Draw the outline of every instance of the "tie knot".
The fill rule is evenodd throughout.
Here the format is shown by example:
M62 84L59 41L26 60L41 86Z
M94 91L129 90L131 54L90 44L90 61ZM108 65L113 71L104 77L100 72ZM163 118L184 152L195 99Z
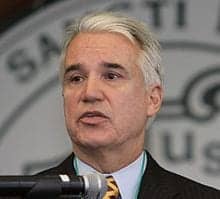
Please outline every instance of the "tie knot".
M105 199L119 199L120 194L119 193L119 189L116 183L116 182L112 176L107 176L109 177L106 177L108 189L104 197L102 198Z

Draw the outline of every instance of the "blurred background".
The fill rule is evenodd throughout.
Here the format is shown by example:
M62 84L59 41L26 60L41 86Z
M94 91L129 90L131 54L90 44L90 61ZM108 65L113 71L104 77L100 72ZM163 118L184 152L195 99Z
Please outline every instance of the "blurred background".
M162 44L163 63L165 70L165 97L163 106L156 120L146 135L146 147L155 157L160 164L166 168L193 179L220 189L220 69L220 0L214 0L209 1L203 0L59 0L16 0L12 1L0 0L0 108L1 112L0 117L0 175L25 174L32 174L52 166L64 159L71 151L71 143L66 132L63 115L61 89L58 79L59 57L65 27L75 19L88 11L101 10L117 11L125 13L137 18L148 24Z

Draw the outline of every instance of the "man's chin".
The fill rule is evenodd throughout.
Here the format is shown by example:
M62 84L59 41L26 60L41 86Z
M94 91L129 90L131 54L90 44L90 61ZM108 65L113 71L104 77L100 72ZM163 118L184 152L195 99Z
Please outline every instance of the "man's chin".
M79 146L85 148L83 149L95 150L107 148L113 145L115 143L113 142L108 141L110 140L101 139L103 140L98 139L100 140L94 139L90 139L88 140L78 141L76 144Z

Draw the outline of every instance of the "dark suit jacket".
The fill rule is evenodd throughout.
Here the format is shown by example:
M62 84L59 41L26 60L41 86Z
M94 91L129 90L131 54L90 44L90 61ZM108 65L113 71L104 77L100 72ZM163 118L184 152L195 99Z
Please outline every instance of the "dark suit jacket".
M146 170L143 176L138 197L138 199L220 199L220 191L210 187L201 184L181 176L168 171L160 167L157 163L151 156L148 152L147 158L148 156L148 161ZM74 154L71 154L68 158L64 160L61 164L56 167L50 169L42 172L37 175L49 175L60 174L77 175L73 167L73 162Z
M220 191L210 187L203 185L181 176L170 172L160 167L148 152L147 158L148 156L148 161L146 171L143 176L138 197L138 199L220 199ZM72 154L58 166L43 172L39 175L52 174L61 174L63 173L71 175L72 173L76 174L73 168L73 162L74 154Z

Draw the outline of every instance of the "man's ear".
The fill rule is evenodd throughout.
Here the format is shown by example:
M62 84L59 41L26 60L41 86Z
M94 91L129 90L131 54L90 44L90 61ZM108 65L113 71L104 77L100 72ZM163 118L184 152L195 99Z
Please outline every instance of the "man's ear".
M147 116L150 117L154 116L160 109L162 103L163 97L163 90L161 86L159 85L152 85L147 88L146 97L147 106L146 108L147 112Z

